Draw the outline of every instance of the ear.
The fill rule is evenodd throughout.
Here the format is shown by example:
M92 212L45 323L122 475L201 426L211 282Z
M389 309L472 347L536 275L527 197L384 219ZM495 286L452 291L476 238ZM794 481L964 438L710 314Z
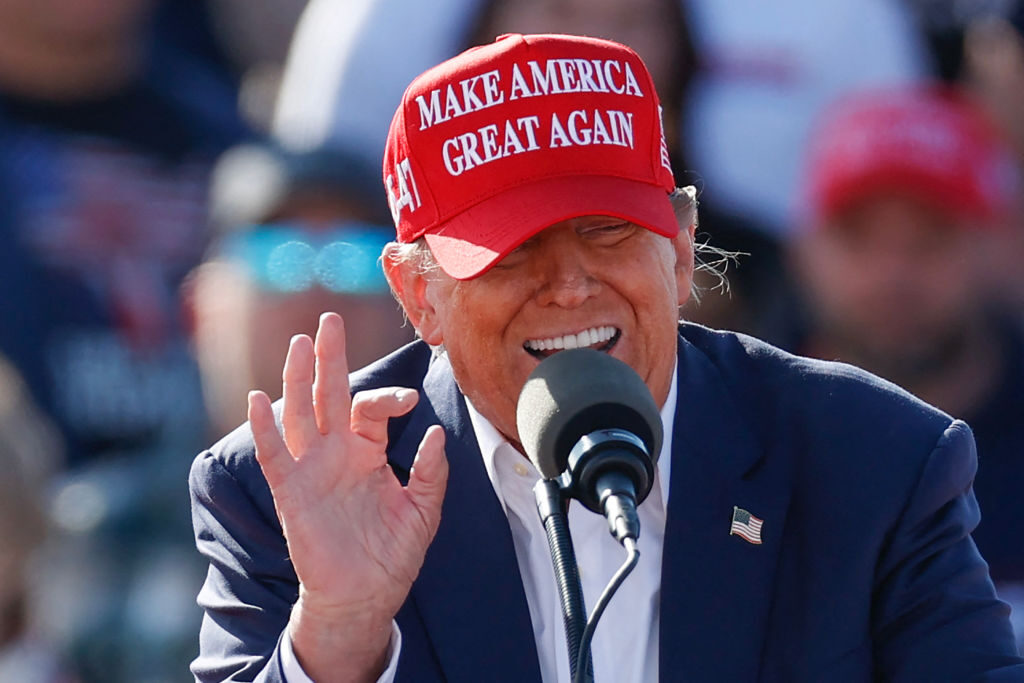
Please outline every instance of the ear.
M420 337L430 345L440 345L443 341L441 321L429 290L438 283L434 281L441 275L423 271L422 264L416 260L404 257L401 252L403 245L392 242L385 246L382 262L386 278L393 293L398 300L405 314Z
M675 267L676 275L678 305L681 306L688 301L693 290L693 283L695 259L694 255L695 233L697 222L697 212L696 189L692 186L678 188L669 196L681 231L671 240L675 251L676 263Z

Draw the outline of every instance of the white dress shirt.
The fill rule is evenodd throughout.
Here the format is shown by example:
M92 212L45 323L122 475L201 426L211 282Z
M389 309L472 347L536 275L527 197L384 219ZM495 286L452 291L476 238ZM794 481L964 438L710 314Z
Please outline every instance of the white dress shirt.
M612 598L595 631L591 647L596 681L647 683L658 681L661 565L671 466L671 440L677 397L677 382L674 370L668 398L660 413L665 434L656 469L655 484L647 498L638 508L642 530L638 544L640 561ZM541 476L528 459L516 450L467 399L467 407L489 478L508 518L531 619L543 683L569 683L571 679L561 607L547 537L536 508L533 487ZM625 559L625 552L609 533L605 518L572 501L569 511L569 522L588 616L606 585ZM312 683L296 661L289 637L282 643L282 661L288 683ZM378 681L388 683L394 679L401 642L401 633L394 622L388 667Z

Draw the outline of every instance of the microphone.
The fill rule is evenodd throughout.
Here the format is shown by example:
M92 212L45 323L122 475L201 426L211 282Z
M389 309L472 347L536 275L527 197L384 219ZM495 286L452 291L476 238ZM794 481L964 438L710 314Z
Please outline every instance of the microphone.
M612 535L622 544L626 538L638 539L640 530L636 507L647 497L654 480L654 462L660 452L663 430L659 411L645 383L628 365L604 353L591 349L573 349L559 352L543 360L527 379L517 402L517 424L520 440L529 458L545 479L558 480L568 495L579 500L588 509L605 515Z

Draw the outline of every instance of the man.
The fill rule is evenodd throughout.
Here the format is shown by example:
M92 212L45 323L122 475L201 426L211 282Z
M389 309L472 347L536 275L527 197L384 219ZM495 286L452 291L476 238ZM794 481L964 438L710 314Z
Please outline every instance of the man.
M966 420L975 434L980 467L974 485L983 518L973 535L1004 598L1011 583L1024 589L1024 546L1013 537L1024 524L1018 493L1024 488L1024 334L1019 315L1004 302L1012 281L999 269L1001 251L1013 255L1021 184L1014 159L1007 145L974 102L947 88L923 87L898 91L871 91L843 99L820 124L808 162L805 228L792 244L809 316L805 331L795 345L802 353L854 363L899 384L924 400Z
M412 340L377 262L382 248L391 237L388 209L375 169L344 148L327 147L298 153L268 142L239 145L224 153L213 170L210 201L215 240L205 260L190 275L182 291L193 320L193 340L212 432L222 436L245 419L247 390L256 388L280 397L280 372L291 335L314 332L321 311L338 311L358 333L348 347L347 358L355 369Z
M613 42L565 36L508 35L423 73L408 89L391 127L383 170L399 238L383 255L389 282L422 339L348 379L341 318L325 314L315 339L294 337L285 363L280 433L268 397L256 391L250 396L249 423L197 458L191 477L197 543L212 563L199 601L208 610L193 671L199 680L263 680L566 681L568 674L550 560L527 492L537 476L519 453L514 409L520 388L540 359L563 348L589 345L628 363L644 380L661 409L667 437L651 496L641 505L641 568L625 582L596 633L593 651L596 680L744 681L749 680L1022 680L1024 664L1014 653L1010 627L969 534L978 517L970 485L975 462L968 428L863 371L791 357L752 339L677 323L677 308L689 297L694 267L692 192L674 192L651 78L634 52ZM570 515L585 595L590 605L622 556L595 514ZM762 521L757 535L729 534L739 508Z

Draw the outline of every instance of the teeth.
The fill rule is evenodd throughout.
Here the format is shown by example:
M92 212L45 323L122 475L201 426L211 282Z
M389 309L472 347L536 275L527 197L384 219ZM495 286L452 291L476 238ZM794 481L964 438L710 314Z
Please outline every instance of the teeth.
M603 343L611 339L616 333L616 328L611 326L602 326L600 327L586 329L576 334L572 334L550 338L529 340L524 344L526 348L539 351L546 351L566 349L581 348Z

